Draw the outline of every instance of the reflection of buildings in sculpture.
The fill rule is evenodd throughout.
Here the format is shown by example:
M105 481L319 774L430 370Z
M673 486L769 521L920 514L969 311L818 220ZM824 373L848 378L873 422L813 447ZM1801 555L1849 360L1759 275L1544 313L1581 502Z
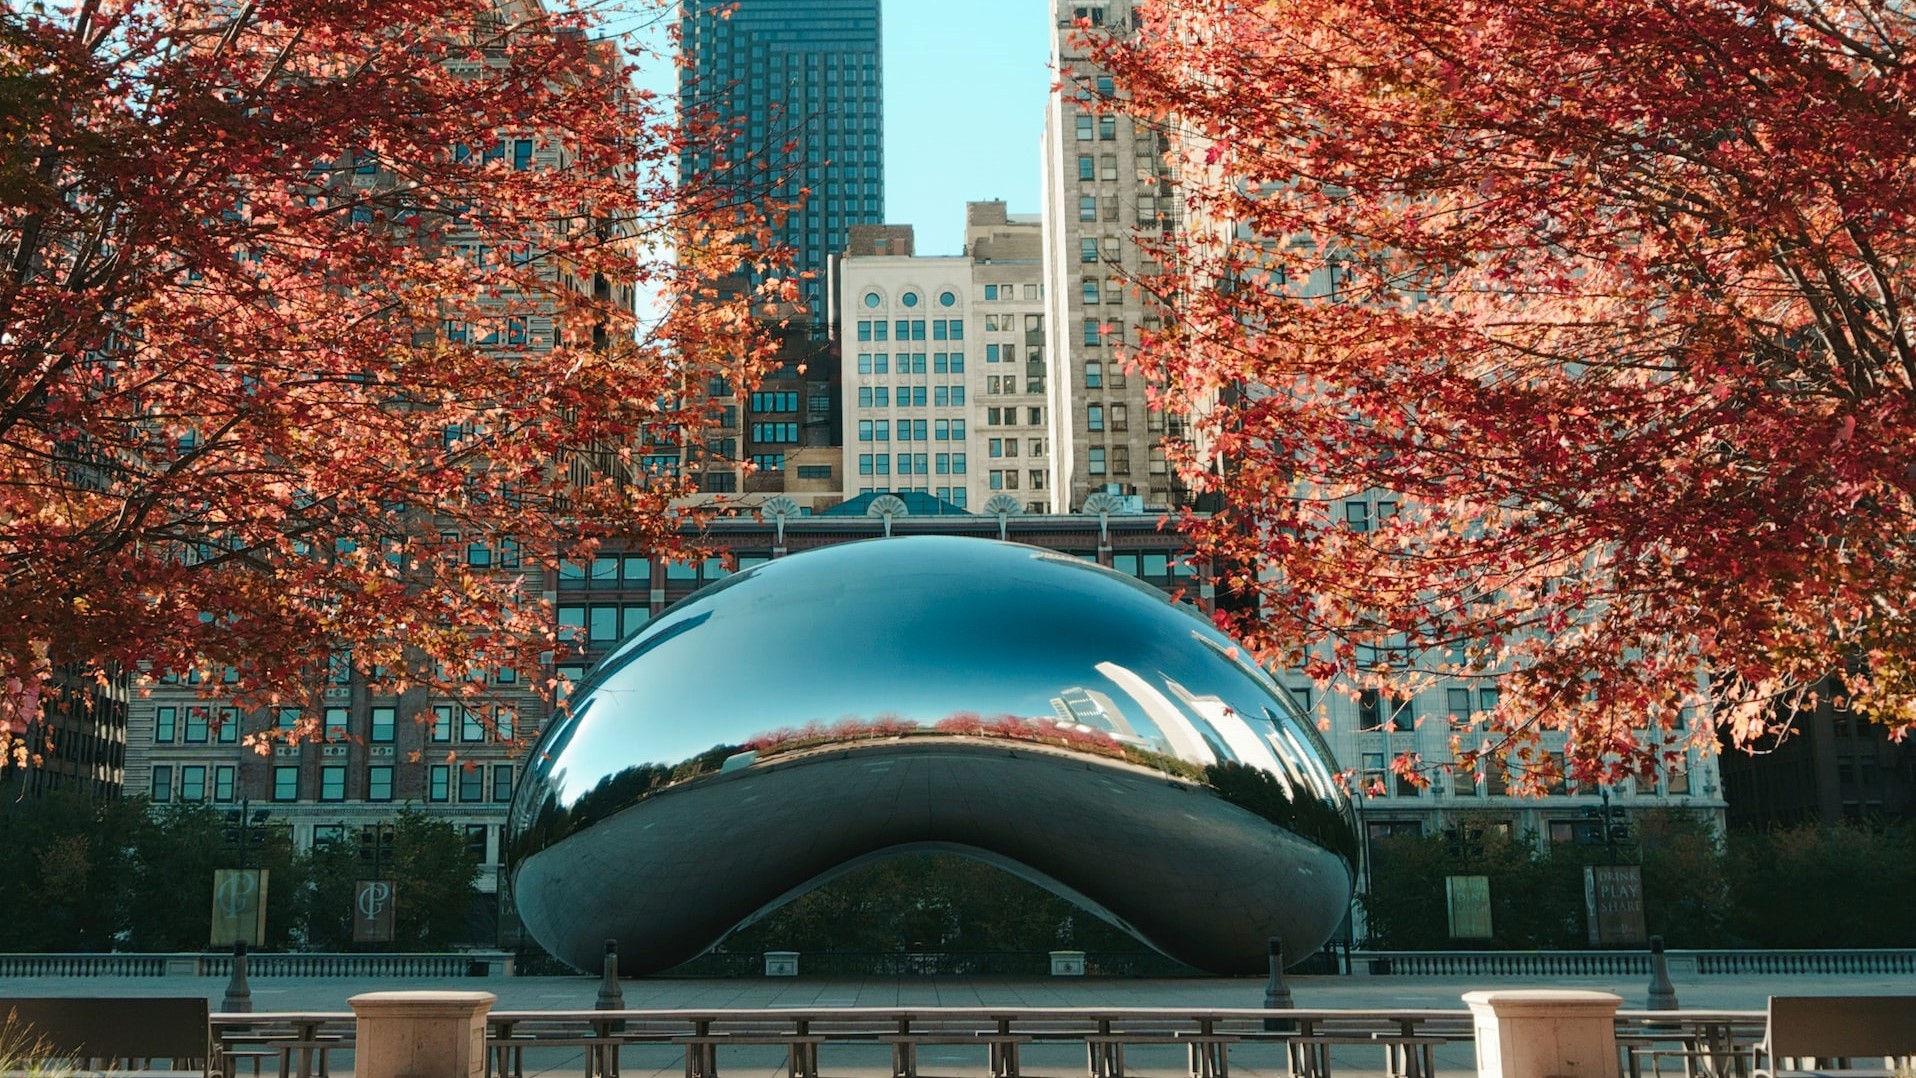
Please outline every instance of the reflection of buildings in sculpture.
M606 936L617 936L628 974L664 968L716 942L731 928L862 862L925 845L966 854L1026 877L1122 924L1164 951L1207 969L1244 972L1262 968L1266 936L1277 931L1305 951L1329 935L1346 913L1355 840L1341 792L1318 801L1236 715L1268 715L1304 746L1317 735L1257 671L1223 658L1229 644L1202 620L1105 570L1021 546L925 536L842 546L760 563L666 613L643 633L616 647L576 691L577 711L536 746L513 811L515 896L535 937L570 963L590 964ZM782 730L802 730L785 751L745 753ZM884 719L885 736L871 736L875 721L812 723L831 714ZM1061 721L1009 719L1053 712ZM1335 767L1317 742L1317 767Z
M1117 663L1106 661L1098 664L1097 669L1139 706L1145 719L1157 732L1163 743L1163 750L1176 757L1204 767L1217 762L1218 756L1190 720L1157 689L1135 672Z
M1095 729L1108 735L1118 742L1144 748L1151 747L1126 718L1109 695L1099 690L1078 686L1066 690L1051 700L1060 722L1088 730Z

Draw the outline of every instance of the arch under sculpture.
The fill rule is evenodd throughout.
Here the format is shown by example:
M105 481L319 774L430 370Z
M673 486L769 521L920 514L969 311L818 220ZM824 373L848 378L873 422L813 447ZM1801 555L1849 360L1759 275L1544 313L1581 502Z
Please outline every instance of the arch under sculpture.
M840 545L772 561L737 574L674 605L606 657L573 693L571 713L553 719L532 751L509 817L512 892L527 929L552 953L583 970L595 967L606 939L616 939L624 975L654 973L702 953L734 929L856 865L911 849L951 850L1000 866L1108 918L1168 955L1217 974L1261 971L1270 935L1282 938L1290 955L1307 954L1328 938L1348 909L1357 841L1328 747L1282 689L1201 616L1140 581L1054 551L981 539L913 536Z

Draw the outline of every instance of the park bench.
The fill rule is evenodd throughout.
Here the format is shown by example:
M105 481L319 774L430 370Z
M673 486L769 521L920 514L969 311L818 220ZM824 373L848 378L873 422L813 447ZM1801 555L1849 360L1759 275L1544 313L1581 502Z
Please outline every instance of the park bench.
M1916 1054L1916 996L1839 996L1771 997L1769 1001L1765 1040L1758 1050L1764 1062L1756 1071L1757 1078L1815 1078L1819 1076L1879 1076L1892 1072L1885 1060L1902 1060L1905 1067Z
M902 1030L879 1034L872 1039L892 1046L892 1078L918 1078L918 1048L929 1045L987 1045L989 1072L993 1078L1019 1078L1019 1046L1033 1042L1031 1036L1006 1032Z
M140 998L33 998L0 998L0 1022L9 1022L17 1045L27 1054L10 1065L23 1066L50 1063L73 1066L75 1075L136 1072L140 1074L203 1078L210 1074L211 1044L208 1003L204 998L164 997ZM153 1062L167 1060L167 1068L153 1068Z
M1235 1035L1183 1030L1140 1030L1087 1033L1083 1038L1086 1045L1090 1078L1126 1078L1125 1055L1127 1047L1151 1045L1181 1045L1188 1049L1188 1073L1191 1078L1228 1078L1228 1046L1241 1038Z
M1368 1034L1320 1034L1291 1037L1289 1043L1292 1075L1296 1078L1328 1078L1331 1074L1331 1049L1340 1046L1376 1046L1384 1051L1384 1073L1391 1078L1435 1078L1434 1049L1448 1043L1448 1038L1441 1036L1424 1036L1395 1033L1373 1032Z
M787 1073L790 1078L818 1078L818 1046L828 1040L826 1036L793 1032L753 1031L711 1032L669 1038L671 1043L683 1045L686 1051L685 1068L686 1078L718 1078L717 1049L722 1046L776 1046L785 1048L787 1055Z

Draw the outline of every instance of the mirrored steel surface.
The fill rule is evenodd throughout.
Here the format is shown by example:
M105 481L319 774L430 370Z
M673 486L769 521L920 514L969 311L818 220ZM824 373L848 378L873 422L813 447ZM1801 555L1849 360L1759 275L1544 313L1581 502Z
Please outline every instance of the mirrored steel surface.
M956 851L1000 865L1110 918L1169 955L1216 973L1261 971L1267 936L1281 936L1290 955L1308 954L1328 937L1348 909L1356 838L1328 748L1286 693L1198 613L1143 583L1088 562L1039 548L969 538L907 537L845 544L771 561L704 589L662 614L598 664L534 747L510 815L513 894L528 930L558 957L594 969L604 940L617 939L627 975L658 971L703 952L734 928L861 862L922 847Z

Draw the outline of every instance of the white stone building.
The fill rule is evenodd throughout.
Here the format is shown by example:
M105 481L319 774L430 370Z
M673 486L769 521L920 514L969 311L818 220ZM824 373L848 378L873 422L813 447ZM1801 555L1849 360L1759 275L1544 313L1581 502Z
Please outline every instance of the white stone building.
M1023 509L1042 510L1051 469L1046 455L1042 291L1035 218L1010 218L1002 203L973 203L969 208L966 255L918 257L910 253L909 229L886 228L882 244L855 241L837 266L838 327L841 335L845 495L921 492L972 512L982 512L994 495L1007 494Z

